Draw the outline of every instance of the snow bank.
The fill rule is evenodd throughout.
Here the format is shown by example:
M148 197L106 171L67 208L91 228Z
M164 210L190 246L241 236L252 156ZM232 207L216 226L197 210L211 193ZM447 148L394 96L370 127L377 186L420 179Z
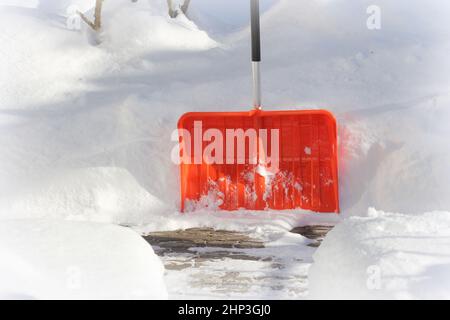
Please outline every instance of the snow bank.
M182 15L176 19L169 19L165 1L140 1L136 3L126 0L106 0L103 6L102 31L99 35L95 35L71 8L85 8L87 17L93 20L93 12L88 10L94 2L86 0L71 0L63 1L49 0L41 2L39 8L27 8L17 0L15 6L0 6L0 27L2 34L0 69L4 71L0 75L0 84L3 90L0 100L0 108L9 110L21 107L48 107L58 105L67 105L72 100L79 98L79 94L95 90L96 86L89 81L101 75L112 76L111 72L123 72L124 67L128 64L132 65L144 55L154 54L161 51L204 50L217 46L216 42L209 38L206 32L200 30ZM69 17L73 24L68 27Z
M426 6L420 1L379 1L375 4L380 8L382 21L381 30L369 30L366 26L367 8L374 3L370 1L296 1L282 0L262 17L263 65L262 81L264 101L268 108L283 106L304 108L319 107L328 109L336 115L338 121L340 146L340 190L341 208L343 216L364 215L368 207L373 206L391 212L418 213L436 210L450 211L450 170L449 166L450 150L448 142L450 114L450 96L448 91L450 66L450 60L446 55L450 47L448 32L450 23L442 9L440 1L429 1ZM248 41L247 35L243 33L244 41ZM448 2L445 7L450 9Z
M136 233L123 227L81 222L67 222L46 219L42 220L5 220L0 223L0 298L49 299L166 299L167 295L163 278L164 267L149 245Z
M65 17L30 8L0 8L1 51L0 72L0 194L1 218L13 215L59 217L136 224L150 223L149 229L193 225L178 217L179 200L178 169L169 159L172 148L171 134L181 114L187 111L249 110L251 98L250 46L248 26L224 40L224 44L220 46L185 17L168 19L165 1L112 1L104 1L104 30L96 37L82 23L82 30L67 30ZM367 8L372 1L279 1L269 3L261 19L263 48L262 81L264 106L267 110L325 108L335 113L339 123L341 208L343 216L364 215L371 205L386 211L416 213L437 210L450 211L450 152L448 144L450 113L449 78L450 70L447 10L450 4L435 0L424 5L422 1L377 1L382 13L382 30L367 30ZM200 219L188 218L200 225L204 221L223 223L202 214ZM104 199L114 199L117 210L112 210ZM248 11L248 4L241 2L239 7ZM42 208L53 202L46 214Z
M165 210L164 204L145 190L128 171L117 167L103 168L97 168L75 169L56 176L48 181L37 186L32 185L17 198L7 199L10 203L0 203L1 211L17 218L63 218L71 220L85 220L127 225L137 225L152 222L147 213L159 214Z
M196 51L207 50L217 46L217 43L211 39L205 31L199 30L195 24L189 20L184 15L180 15L175 19L169 19L167 12L167 4L163 1L156 2L140 1L133 3L129 1L117 0L105 2L104 13L104 17L101 38L104 46L116 56L121 56L126 58L133 57L137 57L157 51Z
M314 263L310 269L309 276L310 282L309 286L311 298L362 299L450 299L450 212L431 212L413 216L402 214L387 213L370 209L367 218L352 217L339 224L330 232L314 255Z
M158 87L137 89L139 78L151 74L155 66L146 55L164 55L168 52L206 50L217 44L183 16L173 20L168 17L165 2L141 1L137 3L116 0L104 2L104 28L99 36L100 43L92 41L93 34L82 22L80 30L68 30L65 16L58 11L68 3L82 5L83 1L64 2L43 0L38 8L23 7L20 2L10 6L0 6L1 51L0 68L0 84L2 91L0 98L0 142L3 147L0 153L0 218L33 217L55 217L136 225L149 222L167 206L176 211L175 192L179 189L174 182L176 166L170 162L170 134L173 129L161 111ZM145 91L156 96L151 99L142 95ZM134 79L136 70L142 74Z

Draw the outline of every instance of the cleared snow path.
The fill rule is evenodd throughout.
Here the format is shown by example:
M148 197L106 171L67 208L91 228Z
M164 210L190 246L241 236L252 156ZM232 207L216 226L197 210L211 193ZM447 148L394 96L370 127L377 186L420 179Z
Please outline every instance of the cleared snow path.
M252 238L247 234L234 231L216 230L209 228L194 228L183 230L150 233L145 238L153 247L164 263L166 271L165 276L166 285L171 299L200 299L204 298L223 299L253 299L258 298L265 299L298 299L305 298L308 292L308 270L312 262L312 256L318 243L331 227L317 226L310 226L292 230L303 235L292 233L282 234L275 240L264 244L263 239Z
M209 28L203 31L182 16L177 19L168 19L164 1L105 1L104 28L96 40L83 24L81 31L67 30L66 17L39 9L21 7L22 1L9 0L17 5L0 9L0 88L0 219L45 218L95 221L141 227L147 231L208 227L249 232L264 238L265 248L238 250L249 257L272 257L272 261L235 259L209 259L182 272L167 270L166 279L172 297L186 296L300 298L305 284L298 279L305 274L315 250L305 238L287 231L303 223L298 211L289 214L240 212L218 220L201 213L179 217L178 167L169 159L173 146L170 137L180 115L188 111L234 111L248 109L251 98L250 42L248 28L221 38L219 44L208 36ZM383 28L377 31L366 29L367 8L373 2L280 0L262 16L263 78L264 105L267 110L315 108L327 108L337 116L340 130L340 183L342 216L366 215L369 205L390 212L406 212L412 215L435 210L449 211L450 155L448 145L450 110L448 12L450 3L434 0L425 5L419 0L377 1L383 13ZM173 259L167 254L163 258L193 263L201 260L179 254ZM340 249L355 245L343 235ZM233 289L232 284L236 278L241 285ZM192 255L209 249L195 248ZM243 286L247 277L255 282ZM336 267L332 259L326 267ZM331 246L325 243L319 252ZM273 268L278 262L283 268Z

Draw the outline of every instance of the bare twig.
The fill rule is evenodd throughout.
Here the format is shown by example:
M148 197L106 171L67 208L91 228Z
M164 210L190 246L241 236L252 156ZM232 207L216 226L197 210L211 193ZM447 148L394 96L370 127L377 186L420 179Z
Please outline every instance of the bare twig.
M181 7L181 11L184 12L182 13L186 15L187 12L190 4L190 0L185 0L182 6Z
M94 22L90 21L84 14L78 11L78 13L83 21L87 24L95 31L99 31L101 28L102 23L101 22L101 17L102 5L104 0L96 0L95 10L94 15Z
M91 22L82 12L78 11L77 12L80 16L83 21L93 29L95 30L95 26L94 23Z
M190 4L190 0L184 0L183 4L177 8L174 8L173 1L171 0L167 0L167 3L169 12L169 16L172 18L176 18L180 12L180 11L184 14L186 15L187 12Z
M96 0L96 4L94 16L94 21L95 29L96 31L100 29L102 24L101 21L102 21L101 18L102 5L104 0Z
M171 0L167 0L168 9L169 15L171 18L176 18L176 17L178 14L177 10L174 10L173 3L173 1Z

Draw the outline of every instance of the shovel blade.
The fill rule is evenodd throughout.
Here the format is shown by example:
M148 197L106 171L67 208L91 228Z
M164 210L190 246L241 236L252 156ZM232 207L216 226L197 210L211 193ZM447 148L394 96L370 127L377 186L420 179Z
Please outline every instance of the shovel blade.
M196 112L184 114L178 122L180 145L181 211L190 211L203 208L226 210L265 210L269 209L278 210L301 209L317 212L339 213L337 141L336 121L332 114L323 110L282 111L265 111L255 110L248 112Z

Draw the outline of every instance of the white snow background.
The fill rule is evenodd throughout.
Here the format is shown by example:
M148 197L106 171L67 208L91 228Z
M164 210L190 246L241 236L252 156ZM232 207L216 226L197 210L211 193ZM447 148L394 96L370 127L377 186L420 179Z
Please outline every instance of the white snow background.
M262 1L262 80L264 108L273 110L313 108L325 108L335 113L339 125L341 217L312 215L300 211L228 214L205 212L183 215L179 214L178 169L169 159L174 143L169 139L179 117L186 111L232 111L249 109L251 100L250 45L248 22L248 2L235 0L192 1L190 20L183 16L173 20L167 16L165 0L144 1L106 0L104 6L104 26L100 35L94 35L83 23L80 30L69 30L66 25L74 7L90 15L94 1L25 1L1 0L0 12L0 224L5 231L1 238L18 239L2 243L1 252L16 257L15 244L26 247L30 238L11 234L30 233L30 226L48 224L53 231L63 227L83 234L88 228L94 235L105 227L95 223L130 225L140 232L202 226L249 231L274 242L272 236L298 225L343 220L329 235L316 254L311 274L311 297L324 297L347 287L348 297L378 298L383 297L404 298L449 297L448 276L448 238L450 203L450 57L450 3L437 0L378 0L382 21L381 30L369 30L366 25L367 9L373 1L317 0L284 0ZM128 261L142 277L158 282L161 277L142 267L153 260L152 248L148 247L139 259ZM377 290L367 290L367 269L372 266L381 267L381 284ZM16 293L1 285L0 291L26 297L44 298L52 295L24 287ZM133 235L121 228L115 230L131 248L145 246ZM25 270L37 273L35 256L20 250ZM95 295L84 292L88 298L105 297L106 287ZM92 246L79 244L89 255L94 254ZM51 250L51 231L48 235L47 250ZM61 264L49 258L48 266ZM73 221L86 221L88 227ZM385 239L376 242L371 236Z

